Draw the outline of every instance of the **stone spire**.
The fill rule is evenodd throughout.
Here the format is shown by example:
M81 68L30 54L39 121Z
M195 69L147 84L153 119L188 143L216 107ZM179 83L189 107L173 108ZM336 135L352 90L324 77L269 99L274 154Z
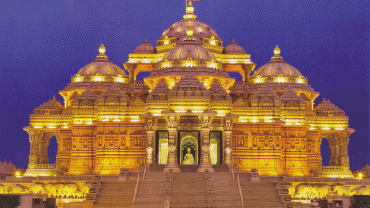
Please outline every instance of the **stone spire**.
M281 51L279 47L277 45L274 50L274 54L275 54L272 58L272 60L277 59L283 59L280 55Z
M105 54L106 49L104 45L102 43L100 47L99 46L99 50L100 54L95 58L100 59L107 59L108 58Z

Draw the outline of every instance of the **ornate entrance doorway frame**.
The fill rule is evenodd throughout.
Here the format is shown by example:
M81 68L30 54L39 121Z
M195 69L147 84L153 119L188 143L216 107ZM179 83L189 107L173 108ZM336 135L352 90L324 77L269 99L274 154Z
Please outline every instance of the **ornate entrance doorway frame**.
M195 151L191 151L194 157L194 159L196 163L195 165L199 165L201 153L200 148L200 131L179 131L178 134L177 148L178 154L177 153L179 165L182 165L182 162L184 157L186 153L184 154L182 154L188 150L184 149L183 151L183 145L187 144L186 143L186 142L190 142L196 147Z

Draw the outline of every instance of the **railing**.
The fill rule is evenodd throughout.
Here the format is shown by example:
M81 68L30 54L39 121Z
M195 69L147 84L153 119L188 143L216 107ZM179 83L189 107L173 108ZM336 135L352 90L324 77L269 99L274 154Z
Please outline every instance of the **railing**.
M36 169L55 169L55 167L56 169L55 164L36 164Z
M142 178L143 182L145 180L146 172L149 172L149 164L145 164L144 168L143 179Z
M136 197L138 188L140 172L139 171L137 178L137 180L134 192L133 200L133 204L135 204Z
M234 86L244 86L244 84L245 86L244 81L235 81L234 84Z
M232 174L233 182L235 179L234 172L234 168L232 163L229 167L230 171Z
M143 80L136 80L135 82L135 86L145 86L145 84Z
M240 183L239 175L237 172L237 179L239 192L241 200L242 206L242 208L244 207L243 197Z

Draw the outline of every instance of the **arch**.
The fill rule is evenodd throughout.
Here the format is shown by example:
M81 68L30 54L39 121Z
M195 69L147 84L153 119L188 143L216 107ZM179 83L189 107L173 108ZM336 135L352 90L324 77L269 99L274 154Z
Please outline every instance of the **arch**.
M49 164L55 164L56 162L58 150L58 145L56 136L52 136L54 137L51 137L49 141L48 152L48 158Z
M187 135L182 138L180 144L180 164L183 164L184 160L183 162L185 156L187 153L188 148L190 148L191 151L190 152L193 156L196 164L199 164L199 159L198 155L199 147L197 139L192 136Z
M329 143L328 139L324 137L321 142L320 149L322 161L322 165L324 166L328 166L330 165L329 160L330 162L330 152L331 154L330 150Z

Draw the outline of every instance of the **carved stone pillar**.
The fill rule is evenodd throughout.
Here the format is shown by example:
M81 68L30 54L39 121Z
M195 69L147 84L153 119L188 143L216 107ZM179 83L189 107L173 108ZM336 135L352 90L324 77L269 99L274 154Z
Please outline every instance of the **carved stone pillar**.
M330 154L329 165L332 166L336 166L340 165L338 163L339 147L337 139L335 135L336 134L331 134L327 136L327 138L329 142Z
M178 124L176 120L175 115L171 115L167 116L167 123L169 135L168 140L168 156L167 163L163 171L166 172L181 172L181 171L178 165L177 158L177 147L176 143L177 137L177 130Z
M44 133L39 144L40 161L40 164L49 164L48 151L48 149L50 141L50 137L45 133Z
M130 84L134 85L135 83L135 78L136 80L135 74L135 70L137 66L137 64L124 64L125 69L128 71L129 75L129 84Z
M247 64L249 65L242 65L243 71L244 71L244 75L242 74L244 84L245 86L245 84L250 82L250 74L255 67L256 66L255 64L253 65Z
M36 164L40 164L40 159L39 146L42 136L43 133L29 130L25 130L27 131L29 135L30 147L30 151L28 168L31 169L32 169L36 168Z
M343 133L337 133L336 135L339 145L339 146L338 165L342 166L344 169L349 170L350 166L349 163L348 150L349 134L350 136L351 132L345 132Z
M146 147L146 164L151 164L155 163L155 159L154 155L155 149L155 130L153 122L151 120L146 123L147 142Z
M225 120L224 127L224 140L225 138L224 147L224 164L226 164L230 166L232 163L232 146L231 142L232 128L232 124L230 120L226 121Z
M210 137L209 139L210 127L211 121L210 116L206 115L205 114L202 118L201 123L201 154L200 163L199 167L197 171L200 172L206 172L206 171L210 172L214 172L214 170L212 166L210 155Z

